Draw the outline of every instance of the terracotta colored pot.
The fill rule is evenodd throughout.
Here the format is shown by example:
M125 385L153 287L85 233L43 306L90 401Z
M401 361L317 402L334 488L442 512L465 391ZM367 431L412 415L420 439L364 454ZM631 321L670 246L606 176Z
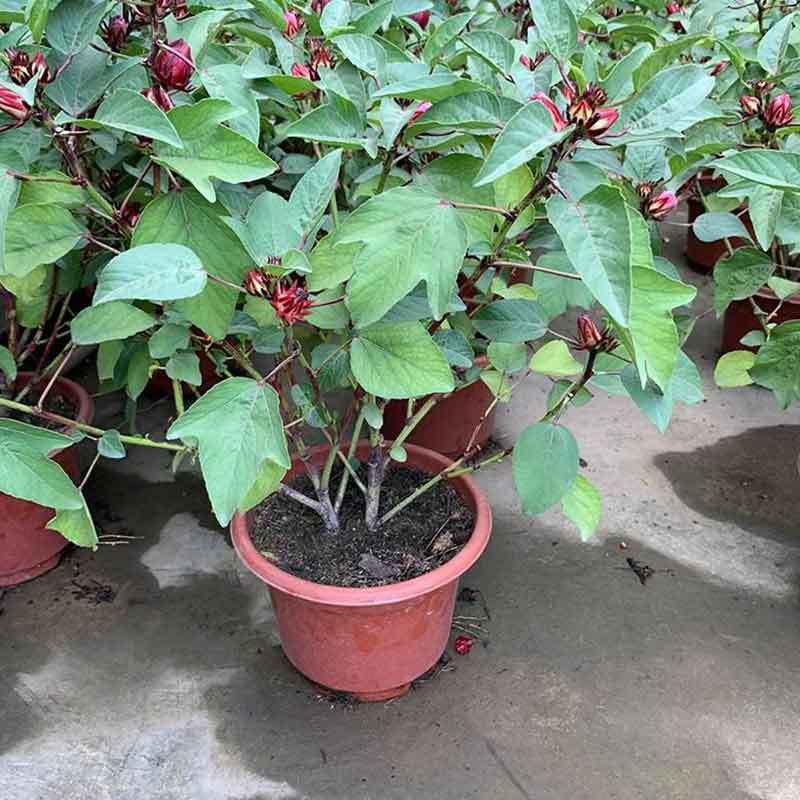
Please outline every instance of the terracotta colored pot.
M733 301L725 311L723 321L722 354L737 350L748 350L755 352L757 348L747 347L740 343L742 337L753 330L761 330L761 325L757 318L749 299ZM786 299L772 321L778 324L788 321L800 319L800 298L794 297ZM775 310L779 303L778 299L769 288L763 287L753 298L760 309L768 314Z
M41 575L56 566L67 543L66 539L56 532L46 529L46 525L54 516L54 510L37 504L0 493L0 586L13 586ZM90 424L93 416L93 403L87 392L79 385L65 378L58 378L51 391L70 398L77 408L77 420ZM69 447L50 455L77 484L79 476L79 465L75 448ZM23 384L32 378L32 373L19 373L17 384Z
M494 399L494 395L482 380L479 379L438 402L425 416L412 432L406 441L452 458L462 455L468 444L476 426L480 425L475 440L476 445L483 446L495 431L495 407L481 423L482 416ZM384 420L382 432L386 439L395 439L406 424L407 401L393 400L384 407ZM485 367L488 362L484 355L476 359L476 366ZM423 397L415 401L413 411L417 410L427 398Z
M313 583L288 574L263 557L253 546L248 532L252 514L234 516L231 527L234 548L247 567L268 585L284 652L291 663L312 681L335 690L349 692L366 701L380 701L405 694L413 680L428 671L442 655L449 637L459 577L475 563L487 545L492 525L491 509L484 495L470 476L459 476L450 483L476 515L474 531L464 548L450 561L425 575L395 584L369 588L347 588ZM428 473L437 473L451 462L447 458L424 448L407 445L408 465ZM312 449L314 461L323 463L327 445ZM296 458L287 479L303 472L302 463ZM366 460L370 449L366 442L358 447L357 456Z

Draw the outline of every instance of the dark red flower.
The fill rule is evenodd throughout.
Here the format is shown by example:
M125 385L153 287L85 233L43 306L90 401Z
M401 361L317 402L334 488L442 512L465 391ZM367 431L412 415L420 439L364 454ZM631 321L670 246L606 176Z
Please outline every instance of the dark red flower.
M669 215L678 205L678 200L676 194L670 191L663 191L648 202L646 206L646 211L649 216L658 220L662 219Z
M636 191L639 197L645 200L649 198L652 194L654 187L654 182L644 182L637 184Z
M578 337L578 341L581 349L592 350L597 349L603 340L603 336L592 319L592 318L585 314L580 314L577 319Z
M184 39L176 39L167 45L168 49L160 49L155 58L153 66L153 73L165 89L172 90L187 90L194 68L190 46Z
M669 15L677 14L681 12L681 7L679 3L672 0L666 4L666 10Z
M587 133L591 139L596 140L600 138L615 124L619 117L619 112L616 108L610 107L598 109L585 124L585 128Z
M43 53L39 50L31 61L31 73L38 78L39 84L47 84L53 82L54 76Z
M424 10L411 15L409 17L413 20L424 30L426 29L430 19L430 10Z
M568 124L555 104L547 95L542 92L536 92L531 97L532 101L541 103L547 110L550 114L556 131L563 130Z
M19 85L25 85L30 79L32 75L30 56L24 51L14 48L8 48L3 52L8 62L8 71L10 79L15 83Z
M0 87L0 110L22 123L30 117L31 110L27 103L17 94L13 91L4 87Z
M291 68L291 74L296 77L304 78L308 80L314 80L311 69L308 65L299 63L294 63Z
M533 59L529 56L525 54L521 55L519 60L521 64L531 71L535 70L543 61L546 58L547 54L543 52L537 52Z
M265 273L257 269L253 269L246 274L243 287L245 292L251 295L261 297L269 297L270 279Z
M774 83L766 80L761 79L755 81L751 84L754 92L756 95L760 96L769 92L774 88Z
M303 319L311 313L312 307L312 302L309 298L307 290L299 285L296 280L289 284L277 284L269 300L280 320L288 326Z
M432 107L432 103L428 101L423 101L418 104L414 110L411 116L408 124L410 125L413 124L424 114Z
M323 45L319 39L314 39L309 42L311 55L310 62L311 67L315 70L319 70L320 67L332 68L334 65L334 59L330 50Z
M764 110L763 119L766 126L772 130L791 124L793 120L793 109L790 96L786 93L782 93L770 101Z
M605 19L609 20L617 16L619 12L617 8L610 6L605 6L600 12Z
M286 11L284 14L284 35L288 38L294 38L299 32L305 23L302 16L292 11Z
M112 51L119 52L123 49L129 30L129 23L122 15L117 15L112 17L101 25L100 30L103 39Z
M472 637L468 635L458 635L454 641L454 649L457 654L462 655L468 654L473 647L474 641Z
M116 214L117 218L125 225L132 230L139 221L141 214L141 210L139 206L133 203L129 203L121 212Z
M320 16L330 0L311 0L311 9L314 14Z
M174 108L174 104L170 96L166 90L160 86L154 86L140 92L143 96L159 108L166 113Z
M712 77L716 77L720 75L726 68L729 64L729 61L720 61L711 69L710 74Z
M739 99L739 104L744 115L747 116L753 116L759 113L761 108L761 101L758 97L751 95L742 95Z

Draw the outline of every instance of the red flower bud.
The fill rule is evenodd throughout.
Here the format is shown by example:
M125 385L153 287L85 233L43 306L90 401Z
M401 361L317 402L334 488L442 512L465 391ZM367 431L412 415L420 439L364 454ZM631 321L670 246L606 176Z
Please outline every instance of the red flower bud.
M524 54L520 56L519 61L521 64L529 70L533 70L534 69L533 65L533 61L528 55Z
M594 140L600 138L615 124L619 117L619 112L616 108L610 107L598 109L585 124L586 131L590 138Z
M188 43L182 38L168 43L169 50L160 49L155 58L153 66L153 73L165 89L172 90L187 90L194 68L191 55L191 49Z
M311 55L310 64L313 70L317 70L321 67L333 68L334 64L334 59L331 51L322 44L321 40L314 39L309 42Z
M653 191L654 187L654 182L644 182L636 185L636 191L639 197L643 199L648 199L651 195Z
M9 48L4 51L4 55L8 61L8 71L10 79L15 83L19 85L24 85L29 81L32 76L31 64L29 55L24 51L13 48Z
M298 63L294 63L291 68L291 74L296 77L304 78L308 80L313 80L311 69L307 65Z
M679 3L672 0L666 4L666 10L669 15L680 13L682 9Z
M790 124L793 120L793 111L791 99L788 94L782 93L769 102L764 112L763 119L767 127L773 130Z
M676 195L670 191L662 191L658 196L650 200L646 206L646 211L649 216L655 219L659 220L664 218L672 212L678 205L678 200Z
M474 641L472 637L467 635L458 635L454 641L454 649L457 654L462 655L468 654L472 648Z
M294 38L305 24L302 16L292 11L286 11L284 14L284 20L285 24L283 34L288 38Z
M619 12L617 8L610 6L605 6L600 12L605 19L609 20L617 16Z
M320 16L330 0L311 0L311 9L314 14Z
M11 90L4 87L0 87L0 110L15 119L21 123L28 119L31 113L31 109L21 97Z
M712 77L716 77L720 75L727 67L730 63L727 61L720 61L711 69L710 74Z
M536 92L530 98L532 101L541 103L547 110L550 114L556 131L563 130L568 124L557 107L549 97L542 92Z
M249 271L246 275L244 281L244 291L249 294L255 296L264 297L269 296L270 281L267 275L260 270L255 269Z
M140 219L141 213L140 207L133 203L129 203L121 212L116 214L117 218L130 229L134 228Z
M429 22L430 16L430 10L424 10L411 15L409 17L413 20L424 30L426 29Z
M120 52L124 46L127 36L129 28L129 24L123 16L118 15L112 17L101 25L100 29L102 37L111 50L115 52Z
M752 86L754 93L758 96L760 96L771 91L774 87L774 83L761 79L753 82Z
M52 71L51 71L43 53L38 51L31 62L31 73L38 78L39 84L47 84L52 82L54 78Z
M739 99L739 104L744 115L749 117L759 113L761 108L761 102L758 97L750 95L742 95Z
M140 92L144 97L166 113L174 108L174 104L168 92L160 86L154 86Z
M428 101L423 101L417 105L413 112L408 124L410 125L417 121L422 115L432 107L432 103Z
M279 319L288 326L304 318L311 313L312 303L305 288L300 287L297 280L288 285L278 283L270 299L272 305Z
M581 349L592 350L597 349L603 341L603 336L592 319L587 314L581 314L577 317L578 341Z

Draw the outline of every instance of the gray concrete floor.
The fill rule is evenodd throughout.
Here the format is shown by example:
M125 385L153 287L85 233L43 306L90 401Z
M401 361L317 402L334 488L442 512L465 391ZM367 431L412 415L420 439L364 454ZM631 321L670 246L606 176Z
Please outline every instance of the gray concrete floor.
M489 551L462 582L485 593L491 612L488 644L452 661L452 669L393 703L349 707L323 700L287 663L280 652L266 591L243 570L210 515L201 484L192 473L173 476L160 454L141 451L97 471L90 493L103 528L136 536L129 545L72 552L55 572L4 595L0 620L0 798L7 800L268 800L283 798L360 800L493 798L497 800L792 800L800 798L800 538L798 532L800 413L778 413L770 395L758 389L719 392L710 381L720 326L710 313L698 325L689 348L703 368L708 401L679 411L664 437L623 399L600 397L566 419L580 441L590 477L604 490L605 515L597 540L585 545L558 514L522 518L511 488L510 463L480 476L496 514ZM505 441L541 410L547 385L534 381L499 417L498 439ZM113 602L96 604L74 596L75 582L108 584L117 592ZM645 587L625 565L630 555L658 570ZM144 417L148 425L164 426L163 405ZM709 306L707 279L693 277L702 289L701 309ZM101 403L101 424L117 410Z

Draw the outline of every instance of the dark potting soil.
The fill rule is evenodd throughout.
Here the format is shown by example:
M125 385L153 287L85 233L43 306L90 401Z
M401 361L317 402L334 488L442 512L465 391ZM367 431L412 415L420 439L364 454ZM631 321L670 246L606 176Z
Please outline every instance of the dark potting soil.
M77 419L78 408L71 398L58 394L53 389L45 399L44 410L71 419ZM34 415L16 411L9 411L8 417L34 426L56 431L63 431L66 427L58 422L45 419ZM36 405L41 395L41 391L31 390L21 401L28 405Z
M340 513L341 531L335 536L327 535L321 520L315 511L281 494L271 496L255 510L251 536L255 548L280 568L296 576L316 583L347 587L381 586L409 579L425 574L452 559L470 538L474 525L474 513L464 505L453 487L443 481L422 495L375 532L368 531L364 522L365 498L351 480ZM381 513L385 513L429 478L425 473L403 467L395 467L387 472L381 491ZM313 490L307 477L301 476L290 483L290 487L313 497ZM338 487L339 477L330 482L334 490Z

